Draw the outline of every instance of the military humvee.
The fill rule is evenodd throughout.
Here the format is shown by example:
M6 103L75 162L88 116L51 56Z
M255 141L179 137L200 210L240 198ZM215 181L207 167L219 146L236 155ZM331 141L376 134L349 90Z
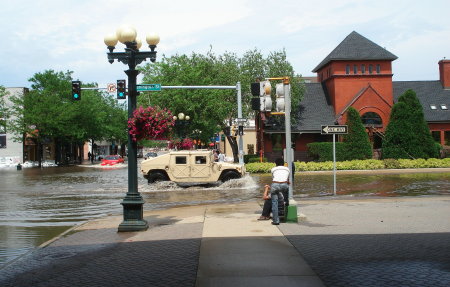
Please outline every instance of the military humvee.
M153 183L159 181L172 181L178 184L196 184L215 183L220 181L224 182L233 179L240 178L245 175L245 166L239 164L224 162L215 162L213 152L208 150L188 150L184 151L173 151L163 155L145 160L141 164L141 170L148 183Z

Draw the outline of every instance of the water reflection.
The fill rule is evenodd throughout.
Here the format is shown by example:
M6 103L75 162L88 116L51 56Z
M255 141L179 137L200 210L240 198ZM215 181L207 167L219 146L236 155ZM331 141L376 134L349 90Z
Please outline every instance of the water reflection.
M29 168L18 171L14 169L0 169L0 267L73 226L88 220L102 217L109 214L122 214L121 202L128 189L126 164L113 167L102 167L98 165L68 167ZM261 197L263 185L271 182L270 174L248 176L242 179L230 181L222 185L181 187L173 183L167 182L149 185L142 176L138 177L139 190L146 202L144 210L158 209L178 206L211 203L244 201ZM378 196L431 195L450 194L450 173L380 174L337 174L337 196ZM296 174L295 179L294 197L298 200L305 197L330 196L333 192L333 178L331 174Z

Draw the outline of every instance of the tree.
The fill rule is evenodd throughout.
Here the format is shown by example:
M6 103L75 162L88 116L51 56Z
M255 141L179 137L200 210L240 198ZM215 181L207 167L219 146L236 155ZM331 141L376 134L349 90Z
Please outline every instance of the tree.
M9 117L9 110L6 104L6 99L7 93L6 89L2 86L0 86L0 135L2 134L6 134L6 122ZM7 144L6 143L1 142L6 139L4 138L0 140L0 146L1 148L3 144Z
M77 145L81 147L86 140L93 139L107 139L116 138L121 140L126 138L126 113L124 109L116 104L111 98L106 97L96 90L83 90L81 101L72 101L70 96L71 92L72 71L56 72L52 70L48 70L41 73L37 73L30 79L31 85L31 90L23 96L15 96L10 98L14 104L11 110L14 119L8 122L9 129L14 133L16 141L22 141L25 134L35 140L38 146L38 153L41 152L42 143L53 140L59 148L68 145ZM56 163L60 162L60 155L64 153L64 149L57 148ZM86 85L91 87L96 86L96 83ZM41 160L41 155L38 155L39 165Z
M390 121L386 129L386 134L382 146L383 158L427 158L439 156L439 149L433 139L428 126L425 120L422 106L413 90L408 90L400 96L398 101L391 110Z
M348 125L348 134L344 135L344 144L345 155L347 160L358 159L365 159L372 158L372 149L370 141L365 129L358 111L352 107L350 107L347 112L347 118L346 125Z
M224 85L231 86L240 81L242 92L243 116L247 117L252 112L250 104L251 97L250 90L250 83L256 80L272 76L290 76L293 81L292 85L293 109L298 106L301 95L299 81L294 72L292 67L287 60L285 51L270 53L268 57L264 57L257 49L246 52L241 59L234 53L226 52L222 55L217 55L210 50L206 55L193 53L189 56L185 55L177 55L169 57L163 56L160 62L147 64L140 69L144 74L143 83L160 83L171 86L208 85ZM170 109L175 114L182 112L191 117L191 124L185 134L191 134L194 130L203 131L195 137L207 143L213 135L221 130L225 132L226 127L237 117L237 99L235 90L165 89L161 92L141 94L138 100L141 105L145 106L156 105ZM238 160L237 138L230 136L226 136L234 153L234 161Z

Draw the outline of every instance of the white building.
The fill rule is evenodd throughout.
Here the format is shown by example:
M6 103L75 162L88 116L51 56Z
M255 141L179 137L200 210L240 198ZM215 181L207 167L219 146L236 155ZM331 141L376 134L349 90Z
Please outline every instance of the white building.
M8 130L7 125L3 124L0 127L0 166L15 166L19 163L23 163L24 151L23 142L16 142L13 140L13 136ZM6 106L9 107L12 105L11 101L8 99L12 96L23 96L29 90L26 88L18 87L16 88L6 88L7 95L5 101ZM1 121L3 123L6 121Z

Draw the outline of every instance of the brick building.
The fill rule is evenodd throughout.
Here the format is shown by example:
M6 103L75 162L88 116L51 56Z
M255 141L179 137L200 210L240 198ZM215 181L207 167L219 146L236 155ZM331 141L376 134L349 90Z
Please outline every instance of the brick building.
M450 145L450 60L439 60L440 79L435 81L393 81L392 61L396 60L397 56L364 37L356 32L352 32L312 71L318 74L316 82L309 78L305 83L305 93L297 111L292 111L296 118L296 123L292 127L292 140L294 144L295 160L308 160L306 144L313 142L328 141L332 138L328 135L321 135L321 125L346 124L346 112L350 106L358 110L375 149L380 149L384 132L389 122L390 111L395 102L406 90L411 89L415 91L423 107L425 118L436 141L443 145ZM258 150L263 149L264 156L271 160L281 155L285 144L284 135L284 127L280 120L263 115L263 137L258 142Z

